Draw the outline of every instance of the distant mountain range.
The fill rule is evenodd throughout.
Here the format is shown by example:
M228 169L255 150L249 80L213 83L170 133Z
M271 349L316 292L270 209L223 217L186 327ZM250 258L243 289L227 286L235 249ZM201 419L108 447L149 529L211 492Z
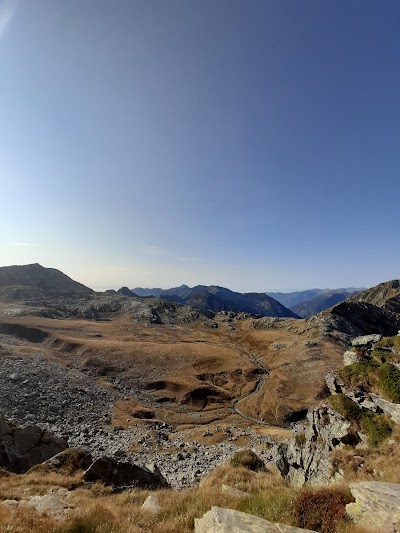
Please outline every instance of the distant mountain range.
M322 311L336 304L361 291L362 289L353 288L335 289L313 289L288 293L276 292L264 293L276 302L274 303L263 298L263 293L237 293L222 287L201 285L191 288L185 285L168 289L154 288L144 288L138 287L131 289L132 293L144 297L155 297L178 303L185 304L204 310L221 311L225 310L236 311L244 311L265 316L286 316L306 318L314 314ZM283 305L284 309L276 307L277 302ZM126 290L125 286L117 292Z
M351 287L349 288L327 289L320 289L316 288L307 290L283 293L285 292L266 292L266 294L277 300L285 306L291 309L299 304L304 304L318 298L325 294L328 298L334 293L346 295L343 300L352 295L366 289L364 288L355 288ZM325 308L329 308L328 304Z
M345 292L341 289L329 290L310 300L302 302L291 307L291 310L303 318L309 317L333 306L347 299L351 296L357 294L361 290L357 290Z
M241 293L235 292L223 287L199 285L191 288L186 285L165 290L157 288L153 289L134 288L130 291L138 296L147 297L157 297L172 302L191 306L204 312L210 311L215 312L225 311L244 312L265 316L286 317L298 318L298 316L279 302L264 293Z

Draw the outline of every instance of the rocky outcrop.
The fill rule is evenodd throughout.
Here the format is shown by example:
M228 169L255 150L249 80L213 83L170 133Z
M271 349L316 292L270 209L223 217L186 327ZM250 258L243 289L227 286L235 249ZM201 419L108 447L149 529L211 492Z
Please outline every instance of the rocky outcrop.
M201 519L195 519L195 533L283 533L310 532L311 530L302 529L277 523L273 523L256 516L230 509L226 509L218 507L213 507Z
M68 447L67 442L45 430L37 426L29 426L22 428L9 425L6 421L4 417L0 414L0 466L5 468L10 471L18 473L23 473L33 466L43 462Z
M303 426L297 425L294 430L294 437L288 441L279 444L272 448L271 459L284 478L293 485L300 486L307 482L316 485L321 485L330 483L340 480L342 475L338 472L332 476L332 466L329 455L332 450L340 445L360 442L360 437L352 432L350 423L333 410L326 408L316 408L309 411L307 415L308 424Z
M359 388L352 390L347 388L339 378L339 377L332 373L328 373L326 377L326 383L331 394L334 395L340 393L344 394L357 404L362 408L375 412L387 414L395 423L400 424L400 404L393 403L386 400L374 393L370 392L366 392Z
M352 340L351 342L352 346L357 347L365 347L370 346L375 343L380 341L383 335L379 334L369 334L371 335L366 335L357 337Z
M113 458L104 456L94 461L88 469L82 475L83 480L90 482L100 482L118 489L133 487L152 490L169 487L167 482L155 465L148 465L145 467L140 467L132 463L124 461L119 461Z
M350 484L350 489L352 494L356 499L355 503L351 503L346 506L346 513L357 525L375 531L379 531L383 533L394 533L400 531L400 484L377 482L362 482Z

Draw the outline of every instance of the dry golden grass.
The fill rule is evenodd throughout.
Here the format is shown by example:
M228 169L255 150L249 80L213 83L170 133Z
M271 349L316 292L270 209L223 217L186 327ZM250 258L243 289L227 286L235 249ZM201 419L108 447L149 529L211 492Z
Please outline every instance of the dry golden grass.
M201 517L213 506L235 509L254 514L271 521L295 525L296 521L295 509L297 500L302 496L303 491L286 485L275 469L262 472L253 472L244 468L232 468L229 464L216 469L206 477L199 487L182 491L162 490L156 492L162 511L156 516L140 509L150 492L138 490L112 495L110 488L99 484L87 485L80 482L79 476L65 476L53 474L33 473L29 475L12 475L0 477L0 498L29 499L30 495L47 493L62 488L73 489L67 502L72 506L64 520L55 520L48 516L41 516L34 510L23 507L16 510L0 505L0 533L188 533L193 531L194 519ZM221 491L222 483L249 493L247 498L234 497ZM338 526L337 531L345 533L364 533L364 531L343 521ZM336 489L346 491L346 487Z
M347 482L376 480L377 481L385 481L395 483L400 483L400 429L397 425L393 434L376 449L358 450L348 447L334 451L332 457L335 467L342 470ZM390 445L389 442L394 440L396 442Z
M211 402L205 401L190 405L190 409L201 410L208 415L203 423L226 420L232 413L230 397L245 396L255 385L255 376L250 375L257 365L251 354L256 356L271 370L258 394L242 399L238 406L245 413L279 425L290 412L313 405L321 389L326 370L340 367L343 349L322 337L317 327L310 329L303 320L282 320L269 330L253 330L249 320L237 321L235 334L230 333L223 327L213 330L204 327L201 320L188 324L183 328L164 326L149 327L120 316L108 322L95 322L87 320L61 320L30 316L15 318L2 314L0 309L0 319L4 322L22 324L41 329L49 334L48 338L41 344L22 343L17 350L26 357L35 357L39 351L60 365L90 369L97 376L99 384L109 387L108 372L136 380L156 383L155 389L148 390L149 397L158 400L167 398L176 403L185 398L187 394L207 383L198 379L200 375L221 390ZM198 425L199 421L177 408L154 404L151 408L156 419L177 424ZM131 424L134 413L117 404L115 422L123 426ZM309 340L317 341L317 346L306 345Z

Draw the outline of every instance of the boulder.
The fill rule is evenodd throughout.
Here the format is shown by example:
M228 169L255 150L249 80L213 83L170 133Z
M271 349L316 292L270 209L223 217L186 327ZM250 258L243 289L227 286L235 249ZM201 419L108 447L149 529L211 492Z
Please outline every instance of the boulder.
M140 467L132 463L124 461L120 461L115 458L103 456L93 462L87 470L83 473L82 477L85 481L92 482L101 482L117 489L121 489L127 487L134 487L151 490L163 488L167 488L169 485L156 466L152 466Z
M365 528L386 533L400 532L400 484L380 482L362 482L350 484L350 490L356 501L347 505L346 510L347 515L358 525Z
M357 362L360 360L360 356L355 352L351 350L347 350L343 355L343 362L344 366L347 366Z
M62 519L68 510L74 507L66 500L71 492L62 489L42 496L38 495L31 498L25 505L33 508L41 515L48 515L56 519ZM19 505L20 507L22 502L21 501Z
M233 510L216 507L212 507L201 519L195 519L195 533L286 533L309 532L312 530L307 530L281 524L277 523L273 523L253 515Z
M161 510L161 508L158 497L155 495L149 495L145 500L142 506L141 505L141 510L143 510L155 515L159 514Z
M10 471L18 473L24 473L33 466L39 464L65 449L68 447L67 442L45 430L37 426L29 426L22 428L12 426L8 424L2 415L0 415L0 467L3 467Z

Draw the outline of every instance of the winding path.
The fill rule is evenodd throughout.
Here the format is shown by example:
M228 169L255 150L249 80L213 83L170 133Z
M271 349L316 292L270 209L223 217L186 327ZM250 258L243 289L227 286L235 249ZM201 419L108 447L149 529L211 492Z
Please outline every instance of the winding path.
M261 419L257 419L245 414L239 409L238 404L241 401L259 392L259 391L264 383L266 375L269 375L269 370L263 362L252 352L248 351L244 349L247 355L258 367L262 369L262 374L258 378L256 382L255 386L252 391L241 397L234 399L232 403L232 408L235 413L241 417L247 420L257 424L269 427L277 427L281 428L281 426L274 424L268 423Z

